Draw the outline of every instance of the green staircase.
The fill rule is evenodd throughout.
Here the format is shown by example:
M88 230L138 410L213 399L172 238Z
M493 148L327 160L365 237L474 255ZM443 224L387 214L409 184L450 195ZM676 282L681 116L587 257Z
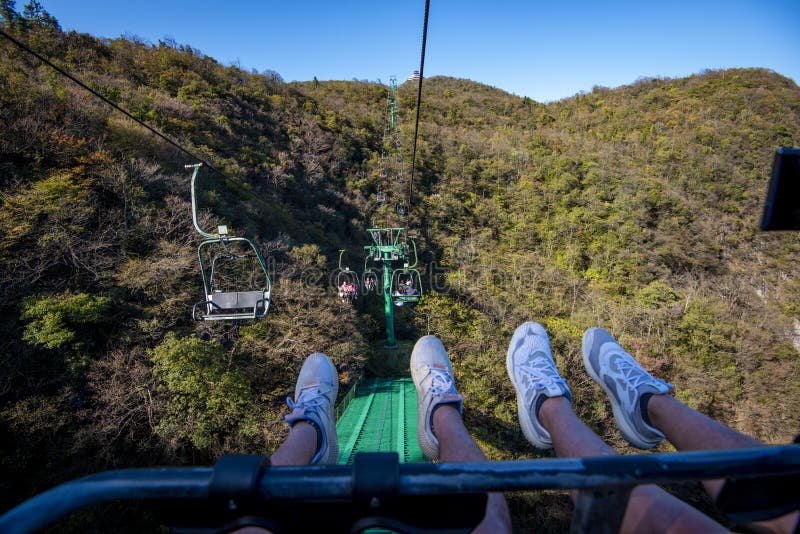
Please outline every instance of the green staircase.
M419 448L416 436L417 418L417 396L413 381L409 378L367 378L358 385L354 395L337 421L337 435L340 449L339 464L351 464L356 452L397 452L402 463L423 462L427 461Z

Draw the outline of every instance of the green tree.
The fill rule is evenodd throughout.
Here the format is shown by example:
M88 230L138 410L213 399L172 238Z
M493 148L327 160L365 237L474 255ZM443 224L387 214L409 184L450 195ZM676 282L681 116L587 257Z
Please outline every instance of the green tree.
M3 25L9 28L14 28L18 22L20 17L15 8L15 0L0 0L0 21L2 21Z
M84 293L65 292L57 295L42 295L25 299L21 306L21 319L28 321L22 338L29 344L61 352L69 370L75 375L87 367L99 333L97 326L110 321L108 315L111 309L111 299L106 296L95 296Z
M157 426L157 432L176 447L186 442L203 451L218 450L226 435L234 431L246 412L245 408L252 398L249 382L240 372L227 367L224 348L216 341L205 341L193 336L180 338L169 332L161 344L151 351L154 373L162 383L162 391L166 398L166 408Z
M29 0L27 4L24 6L22 16L29 22L52 28L60 28L57 20L47 11L46 11L38 0Z

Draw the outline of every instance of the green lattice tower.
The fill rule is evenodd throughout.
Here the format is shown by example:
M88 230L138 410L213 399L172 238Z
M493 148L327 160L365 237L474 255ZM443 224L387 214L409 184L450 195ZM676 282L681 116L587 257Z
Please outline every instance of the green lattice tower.
M391 130L394 130L396 125L396 120L395 116L397 107L397 80L395 76L390 76L388 96L387 97L387 109L389 113L390 120L389 125Z
M397 261L402 262L408 258L408 245L401 241L404 228L372 228L368 229L372 244L364 247L368 254L368 259L381 266L383 274L383 292L386 333L385 347L394 349L397 345L395 338L393 304L391 290L393 263Z
M399 133L396 127L397 123L396 110L397 112L397 81L395 76L390 76L389 87L387 94L386 112L384 126L384 131L381 148L380 171L380 179L382 183L388 177L389 173L387 167L387 146L394 145L396 146ZM385 184L381 183L379 189L383 190ZM377 203L381 204L384 202L380 201ZM396 150L394 147L389 150ZM393 223L383 223L387 225Z

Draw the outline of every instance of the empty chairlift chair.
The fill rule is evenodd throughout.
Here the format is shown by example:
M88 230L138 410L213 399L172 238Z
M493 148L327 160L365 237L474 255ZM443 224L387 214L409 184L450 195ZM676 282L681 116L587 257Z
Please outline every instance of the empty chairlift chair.
M271 282L263 256L253 242L246 238L230 236L226 226L219 226L215 234L203 231L198 224L195 184L198 171L201 164L186 166L194 168L191 185L193 223L198 233L205 238L198 247L198 256L204 288L205 300L197 303L193 306L192 315L194 320L239 320L264 318L269 308L271 293Z

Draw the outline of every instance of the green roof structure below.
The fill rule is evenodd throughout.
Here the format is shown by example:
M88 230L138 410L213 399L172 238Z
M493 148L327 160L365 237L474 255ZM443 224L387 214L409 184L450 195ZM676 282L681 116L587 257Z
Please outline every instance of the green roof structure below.
M340 449L339 464L351 464L356 452L397 452L402 463L427 462L419 447L416 436L417 418L417 396L415 387L411 378L367 378L359 385L354 396L337 422L337 433Z

